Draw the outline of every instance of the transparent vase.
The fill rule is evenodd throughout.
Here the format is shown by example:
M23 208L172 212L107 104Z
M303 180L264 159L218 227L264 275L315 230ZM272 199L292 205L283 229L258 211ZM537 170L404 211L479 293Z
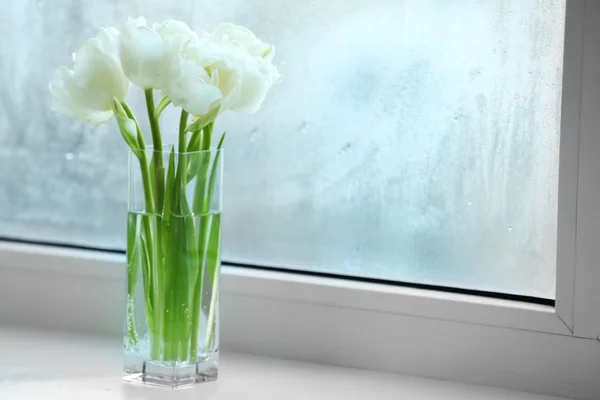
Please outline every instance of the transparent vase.
M125 317L124 346L124 380L168 387L179 387L217 379L218 368L219 328L219 289L221 221L221 192L223 149L181 153L175 152L173 147L166 147L161 150L130 150L129 163L129 211L127 225L127 303Z

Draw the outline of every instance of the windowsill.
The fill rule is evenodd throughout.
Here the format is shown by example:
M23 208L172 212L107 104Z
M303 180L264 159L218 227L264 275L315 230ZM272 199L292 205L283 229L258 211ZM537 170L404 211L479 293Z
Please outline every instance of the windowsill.
M272 399L364 399L493 400L558 400L558 398L484 387L360 370L291 361L225 352L221 357L220 376L218 382L202 384L192 389L185 389L168 392L169 399L185 399L224 400L244 398L265 400ZM124 383L120 379L121 349L119 341L112 338L20 328L4 327L0 329L0 372L3 381L0 387L0 398L30 400L44 398L101 400L99 399L157 400L165 398L165 390Z
M227 352L251 353L260 356L376 371L381 375L306 364L285 363L225 354L220 383L206 387L220 387L225 380L232 380L215 399L227 399L244 375L262 391L255 395L268 398L285 389L270 381L282 381L293 389L296 384L303 389L299 394L317 396L328 391L356 398L354 394L377 389L377 398L386 398L386 393L405 394L415 392L418 399L454 398L511 399L515 396L486 388L487 395L466 396L464 386L441 386L433 381L404 378L384 373L402 374L572 398L599 399L600 348L594 338L574 337L552 307L481 297L255 270L224 267L222 273L220 304L220 343ZM118 338L122 333L126 287L124 255L0 242L0 322L6 326L29 326L35 329L51 329ZM18 332L0 329L0 377L11 377L11 385L0 385L0 399L9 390L36 392L51 390L96 390L99 386L120 393L124 390L120 382L121 350L118 339L110 343L81 334L69 340L51 335L41 340L35 330ZM19 358L2 353L15 348L35 349ZM14 377L23 377L27 384L14 389ZM519 399L549 399L521 394ZM149 396L128 396L119 398L144 399ZM105 365L98 363L110 353ZM78 363L70 363L69 353ZM323 383L317 375L326 376Z

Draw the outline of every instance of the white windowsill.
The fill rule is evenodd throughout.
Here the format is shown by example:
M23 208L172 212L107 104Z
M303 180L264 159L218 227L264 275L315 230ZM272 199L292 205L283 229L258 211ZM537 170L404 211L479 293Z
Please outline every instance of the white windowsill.
M381 395L373 398L387 398L386 391L403 393L395 381L414 382L405 386L418 393L415 398L405 395L398 398L438 399L429 390L449 398L509 399L549 399L537 396L514 397L501 391L486 390L490 395L469 397L460 391L453 397L447 394L451 389L430 384L420 389L418 382L431 382L398 377L409 375L579 399L596 400L600 391L600 347L595 339L573 336L566 325L555 316L552 308L509 301L332 279L236 268L223 268L221 288L221 345L225 352L223 373L250 369L252 378L262 390L271 374L293 387L315 379L320 373L328 378L324 382L309 384L302 396L313 395L314 387L325 387L314 393L330 391L337 393L336 385L348 387L345 398L358 398L352 394L381 387ZM81 380L69 374L66 342L43 342L34 336L12 343L0 334L0 376L32 376L21 389L34 392L58 386L79 390L101 386L120 391L120 349L126 288L124 255L42 246L0 242L0 322L6 326L28 326L32 329L51 329L82 333L75 340L90 343L85 337L103 335L114 342L113 357L100 369L97 364L108 352L94 350L93 345L83 344L77 372L88 371ZM56 356L49 361L36 356L22 357L21 366L35 370L17 369L1 351L30 348L40 342L39 355L49 351ZM236 352L316 364L278 363L259 357L251 368L236 365L248 365L248 357L235 356ZM64 363L66 381L52 382L52 362ZM218 393L237 390L239 376L234 372L228 376L235 381ZM281 386L269 386L269 392L261 398L275 397ZM381 371L380 375L343 369L339 367ZM317 364L337 365L329 368ZM316 376L309 370L320 371ZM5 392L8 385L0 385Z
M491 388L353 369L290 361L227 352L221 356L220 376L217 382L198 385L194 388L171 391L124 383L120 379L121 349L119 341L106 337L9 327L0 328L0 373L2 377L0 388L0 398L25 400L50 399L73 400L77 399L98 400L104 399L151 400L167 399L182 400L201 399L205 400L254 399L266 400L323 399L333 400L337 399L472 400L555 400L559 398Z

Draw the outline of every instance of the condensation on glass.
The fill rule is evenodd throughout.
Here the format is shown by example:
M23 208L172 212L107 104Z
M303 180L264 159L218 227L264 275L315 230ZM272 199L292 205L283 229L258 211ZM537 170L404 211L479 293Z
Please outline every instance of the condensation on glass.
M125 248L126 148L113 122L97 129L53 115L48 109L47 85L56 67L69 61L71 53L101 25L123 25L127 16L145 15L148 19L181 18L197 29L212 29L219 21L232 21L252 27L264 40L274 42L283 79L273 90L259 114L248 116L228 115L219 124L228 130L224 196L224 259L231 261L554 298L555 288L559 140L565 0L387 0L243 1L239 0L127 1L5 1L0 16L0 33L12 39L0 47L0 235L112 248ZM174 130L176 117L168 114L164 126Z

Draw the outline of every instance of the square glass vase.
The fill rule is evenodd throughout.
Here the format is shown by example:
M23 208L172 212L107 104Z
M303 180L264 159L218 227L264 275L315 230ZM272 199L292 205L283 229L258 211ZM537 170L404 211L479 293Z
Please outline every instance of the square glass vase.
M183 387L217 379L219 339L219 286L220 264L222 149L182 153L166 149L160 150L130 150L129 163L129 210L127 222L127 301L125 316L123 377L125 381L173 388Z

